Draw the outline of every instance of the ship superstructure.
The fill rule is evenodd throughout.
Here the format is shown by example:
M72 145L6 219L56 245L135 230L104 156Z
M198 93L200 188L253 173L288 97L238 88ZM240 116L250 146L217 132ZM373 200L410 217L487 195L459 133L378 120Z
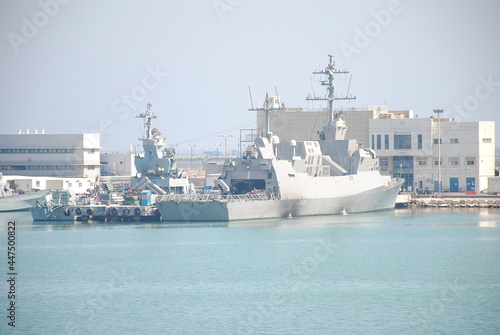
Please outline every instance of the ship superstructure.
M334 96L334 75L348 72L345 70L337 71L331 55L329 62L324 71L315 71L327 77L321 84L327 86L328 95L314 100L328 100L328 118L324 123L318 141L296 141L282 142L269 131L268 121L266 127L267 132L256 138L254 144L246 149L241 158L230 158L225 161L222 174L216 181L211 195L161 196L156 205L165 221L222 221L295 216L337 214L393 209L403 180L380 175L376 154L372 149L364 148L355 140L345 140L347 126L341 113L334 111L334 100L339 99ZM266 96L264 103L260 109L266 113L266 121L273 110L283 108L278 97Z
M136 118L142 118L144 122L144 135L140 140L142 139L143 153L136 155L134 163L139 174L138 178L132 180L132 188L139 189L150 189L153 193L162 194L184 194L192 192L192 186L189 181L186 171L177 168L175 160L175 148L166 146L166 139L161 137L161 132L156 128L152 128L152 120L158 118L157 114L152 111L152 105L148 103L146 111L137 115Z

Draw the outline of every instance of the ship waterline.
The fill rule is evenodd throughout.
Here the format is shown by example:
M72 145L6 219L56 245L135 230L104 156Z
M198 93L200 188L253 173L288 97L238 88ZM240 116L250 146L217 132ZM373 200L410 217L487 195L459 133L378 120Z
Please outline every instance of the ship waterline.
M49 193L49 191L38 191L33 193L18 195L12 195L4 197L0 197L0 212L18 211L22 211L29 210L33 208L37 202L43 200Z
M156 205L164 221L223 221L260 219L322 215L350 214L394 209L394 204L403 180L392 180L390 187L379 186L370 190L345 196L341 195L324 198L317 198L299 197L295 199L268 199L265 194L257 194L226 196L167 195L160 198Z

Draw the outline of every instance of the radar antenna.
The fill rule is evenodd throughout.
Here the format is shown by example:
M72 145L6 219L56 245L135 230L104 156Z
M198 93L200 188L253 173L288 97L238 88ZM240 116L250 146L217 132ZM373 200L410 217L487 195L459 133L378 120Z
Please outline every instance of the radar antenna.
M149 140L153 139L153 132L151 128L152 119L158 118L158 115L152 111L151 106L152 108L152 103L148 102L146 111L137 115L136 118L143 118L144 120L144 138L140 139L142 140Z
M334 110L334 100L354 100L357 98L354 96L342 96L338 97L334 95L335 90L334 79L334 75L339 74L346 74L351 72L344 69L340 70L336 70L335 63L333 60L333 55L328 55L329 59L329 63L323 71L314 71L313 74L318 74L327 76L327 80L320 81L322 86L327 86L328 95L322 97L310 96L306 97L306 100L311 101L319 100L328 102L328 121L333 121L336 117Z

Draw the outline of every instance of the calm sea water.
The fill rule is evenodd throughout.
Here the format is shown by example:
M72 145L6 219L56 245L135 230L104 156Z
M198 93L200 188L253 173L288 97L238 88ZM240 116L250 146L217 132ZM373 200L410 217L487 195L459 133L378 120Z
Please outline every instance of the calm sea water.
M0 300L0 333L5 334L480 334L500 334L500 211L491 209L438 210L404 210L367 214L207 224L135 223L90 223L32 222L29 213L1 214L0 274L2 293ZM16 328L8 326L9 291L6 223L10 220L16 220L15 288Z

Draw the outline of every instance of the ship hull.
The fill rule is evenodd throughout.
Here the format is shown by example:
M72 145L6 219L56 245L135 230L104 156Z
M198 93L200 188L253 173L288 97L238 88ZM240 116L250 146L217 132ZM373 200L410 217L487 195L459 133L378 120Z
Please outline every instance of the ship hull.
M322 215L330 215L346 213L356 213L394 209L397 196L401 185L397 183L388 188L383 186L359 193L347 196L337 197L306 199L288 199L284 200L274 199L265 200L221 201L161 201L156 204L163 221L181 222L192 221L227 221L261 219L287 217L292 217Z
M75 221L77 216L73 215L69 215L67 211L67 207L47 208L49 207L38 207L32 209L32 216L34 221Z
M20 195L16 195L8 196L0 198L0 212L21 211L29 210L35 207L37 201L43 200L49 193L48 191L39 191L37 192Z

